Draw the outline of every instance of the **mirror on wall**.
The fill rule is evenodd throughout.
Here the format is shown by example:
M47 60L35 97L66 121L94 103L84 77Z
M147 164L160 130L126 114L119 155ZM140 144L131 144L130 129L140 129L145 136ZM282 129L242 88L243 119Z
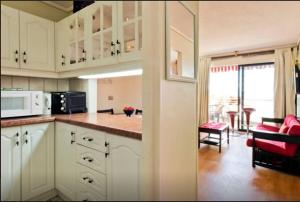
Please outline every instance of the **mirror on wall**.
M184 4L179 1L167 1L166 4L166 72L166 76L168 80L173 80L189 82L196 82L196 53L197 53L196 48L197 41L196 40L197 33L196 31L195 14L190 10Z

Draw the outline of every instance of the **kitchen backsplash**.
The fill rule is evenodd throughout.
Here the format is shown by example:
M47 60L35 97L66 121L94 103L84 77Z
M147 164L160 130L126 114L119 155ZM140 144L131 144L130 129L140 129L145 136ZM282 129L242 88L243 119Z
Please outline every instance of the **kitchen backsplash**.
M27 77L11 76L1 75L1 88L21 88L24 90L39 90L47 92L48 91L68 91L69 89L69 80L67 79L53 79L43 78Z

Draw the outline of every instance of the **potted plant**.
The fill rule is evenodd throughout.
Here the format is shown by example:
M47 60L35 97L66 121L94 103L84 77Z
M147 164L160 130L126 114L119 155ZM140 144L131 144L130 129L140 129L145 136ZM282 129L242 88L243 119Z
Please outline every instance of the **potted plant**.
M123 110L127 117L128 115L130 117L133 113L135 109L134 108L130 106L126 106L126 108L125 106Z

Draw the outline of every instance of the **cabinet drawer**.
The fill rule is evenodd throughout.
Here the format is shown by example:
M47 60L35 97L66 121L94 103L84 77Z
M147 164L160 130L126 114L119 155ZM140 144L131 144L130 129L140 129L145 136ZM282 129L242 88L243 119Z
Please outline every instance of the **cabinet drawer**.
M97 193L102 194L100 195L106 196L106 175L96 172L93 170L87 167L77 164L77 183L79 183L86 187L89 191L90 189L94 190Z
M106 162L105 153L94 150L80 145L76 145L76 161L81 164L88 167L93 169L99 172L106 174Z
M105 133L103 132L85 128L81 127L77 127L76 140L77 143L85 146L91 148L95 149L99 151L105 152L106 151L105 142Z
M79 183L77 187L78 191L77 189L77 201L106 201L106 197L99 194L98 194L92 190L80 183Z

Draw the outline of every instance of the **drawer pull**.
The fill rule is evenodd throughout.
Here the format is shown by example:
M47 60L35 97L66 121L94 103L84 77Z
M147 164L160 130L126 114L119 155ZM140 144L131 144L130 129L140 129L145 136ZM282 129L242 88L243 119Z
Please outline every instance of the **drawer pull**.
M86 180L88 180L88 183L93 183L93 179L89 177L84 177L81 179Z
M90 142L93 141L93 138L87 137L83 137L83 140L86 140Z
M83 160L88 160L88 162L93 162L95 160L93 158L89 157L83 157Z

